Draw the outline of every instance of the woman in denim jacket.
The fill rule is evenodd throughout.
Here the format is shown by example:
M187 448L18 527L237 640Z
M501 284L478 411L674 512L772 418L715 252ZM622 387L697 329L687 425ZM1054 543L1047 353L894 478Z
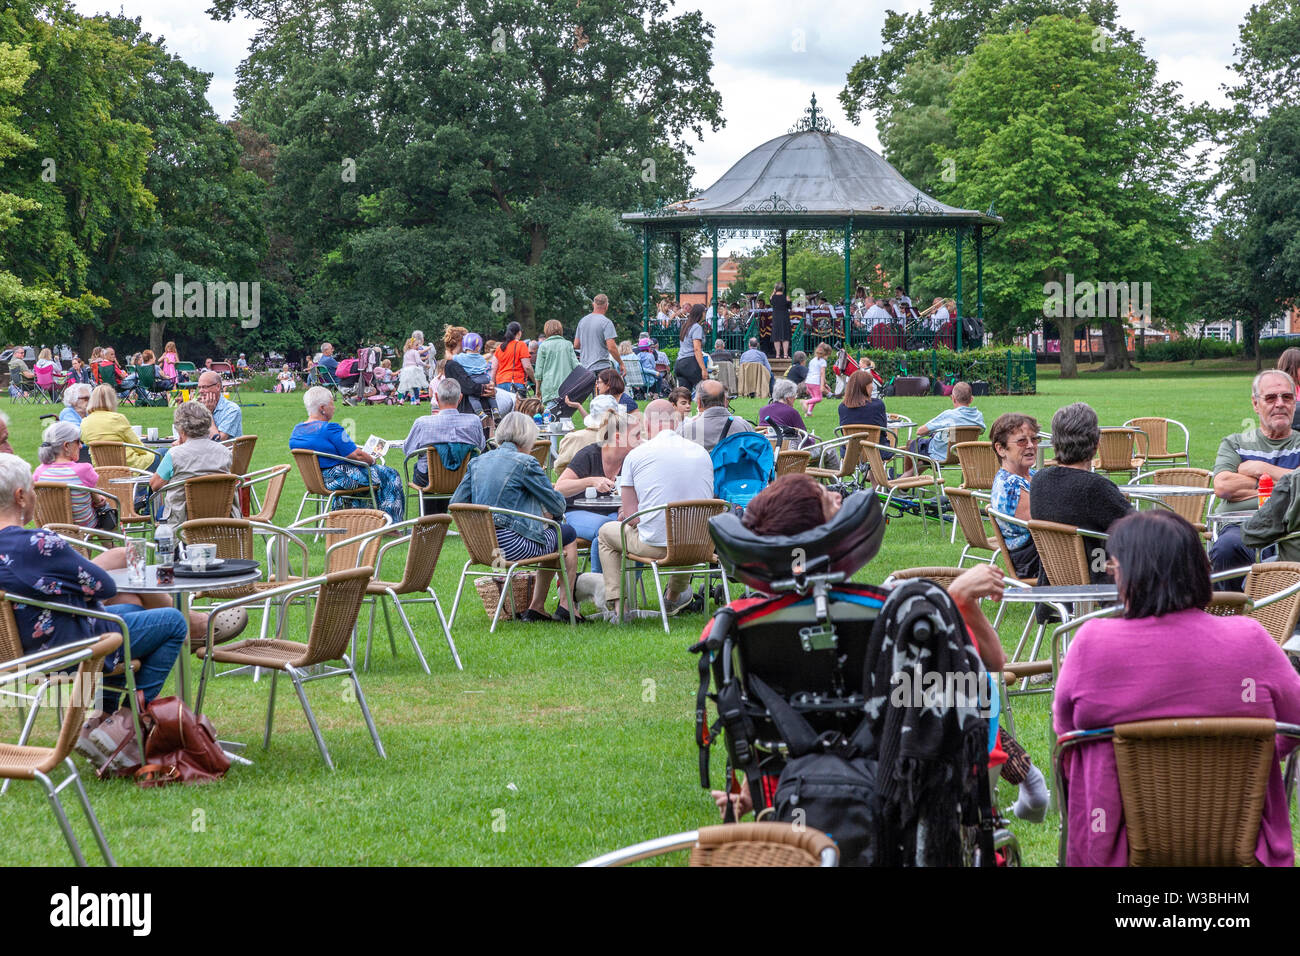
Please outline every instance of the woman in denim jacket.
M566 500L556 492L541 465L527 450L531 450L538 439L538 428L533 420L520 412L511 412L502 418L494 434L501 447L474 458L450 502L479 504L522 512L546 518L563 518ZM568 523L562 523L559 543L554 526L516 515L493 515L502 559L508 562L554 553L562 547L568 581L572 587L577 571L576 533ZM545 603L554 571L539 567L531 604L519 619L527 621L568 621L571 613L576 614L571 593L561 594L555 618L545 613Z

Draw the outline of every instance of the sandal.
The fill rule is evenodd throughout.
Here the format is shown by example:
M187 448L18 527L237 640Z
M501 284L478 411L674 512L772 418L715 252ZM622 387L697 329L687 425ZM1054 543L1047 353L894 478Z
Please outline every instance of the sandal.
M529 623L536 622L549 622L556 619L544 612L539 612L532 609L528 609L516 616L516 620Z
M562 606L559 606L551 619L563 623L568 623L570 619L570 612ZM579 614L576 614L573 619L575 624L581 624L586 623L586 619Z

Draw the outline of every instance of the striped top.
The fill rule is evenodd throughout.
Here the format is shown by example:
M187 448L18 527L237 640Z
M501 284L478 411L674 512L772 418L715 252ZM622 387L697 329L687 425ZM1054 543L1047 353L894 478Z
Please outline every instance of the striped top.
M50 464L43 464L36 469L33 475L34 481L48 481L96 487L98 483L98 475L90 463L57 461ZM89 492L73 490L71 494L74 523L84 527L94 527L96 523L93 503Z

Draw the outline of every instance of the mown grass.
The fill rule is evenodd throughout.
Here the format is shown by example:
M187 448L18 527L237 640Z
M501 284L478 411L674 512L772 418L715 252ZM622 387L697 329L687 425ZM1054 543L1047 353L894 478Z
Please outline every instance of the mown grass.
M434 673L425 677L399 629L396 659L388 649L382 617L377 622L373 667L361 680L389 756L379 760L342 681L310 684L308 691L339 770L325 770L291 689L281 686L270 749L260 747L269 681L235 676L212 685L208 710L223 737L247 742L254 767L237 767L218 785L144 791L125 781L88 781L92 800L120 862L130 865L389 864L571 864L614 847L716 821L716 810L698 783L693 729L696 659L685 651L706 620L700 615L675 618L670 636L655 621L578 627L503 623L493 635L477 595L469 591L453 631L466 668L456 672L430 607L413 608L412 620ZM1104 375L1085 370L1077 380L1059 380L1053 367L1040 368L1038 395L979 399L987 423L1010 409L1035 414L1045 426L1058 406L1074 401L1089 401L1107 425L1145 414L1167 414L1190 427L1193 464L1209 467L1221 438L1251 416L1248 365L1222 361L1144 367L1140 372ZM64 864L70 860L38 786L16 783L0 801L0 865ZM961 549L944 534L908 518L891 522L881 553L857 578L879 582L894 568L955 563ZM260 436L253 463L256 468L287 461L287 432L303 416L299 397L246 393L245 431ZM1041 694L1013 701L1019 738L1047 773L1051 744L1048 697ZM354 419L356 434L401 438L422 409L399 406L340 410L338 417ZM1055 862L1056 817L1041 824L1015 824L1028 865L1051 865ZM33 461L43 407L9 407L13 448ZM464 554L458 541L450 539L433 583L449 611ZM889 399L889 409L921 422L949 405L943 398ZM171 423L168 409L125 409L133 423L164 428ZM279 524L292 521L303 489L295 474L280 505ZM829 435L836 421L836 401L825 401L812 416L813 429ZM1013 647L1026 612L1011 607L1001 629L1005 644ZM38 737L53 740L53 708L39 722ZM0 717L7 740L17 738L17 713ZM291 636L303 638L303 616L290 615ZM751 415L757 403L739 399L735 410ZM1002 787L1002 804L1015 799L1014 788ZM713 766L718 781L724 757L719 749ZM74 826L88 843L88 830L74 818Z

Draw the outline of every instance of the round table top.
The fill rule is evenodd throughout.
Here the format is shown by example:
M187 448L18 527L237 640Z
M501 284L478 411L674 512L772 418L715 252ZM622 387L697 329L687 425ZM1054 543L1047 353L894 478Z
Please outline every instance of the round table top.
M1120 492L1126 495L1160 497L1197 496L1213 495L1213 488L1190 486L1143 484L1123 484L1117 486Z
M621 497L607 496L599 496L592 498L581 496L569 503L567 507L601 511L617 511L621 506Z
M1075 586L1038 586L1030 588L1006 588L1003 593L1003 601L1015 603L1041 603L1052 602L1061 603L1118 601L1118 592L1116 584L1091 584Z
M157 581L157 565L148 565L144 584L136 584L128 581L128 568L107 571L120 592L135 593L161 593L172 594L196 591L222 590L258 580L262 577L260 569L251 569L247 571L218 577L214 576L196 577L176 575L172 585L159 585Z
M1214 512L1209 515L1209 521L1214 524L1221 525L1244 524L1258 513L1258 509L1249 509L1223 512Z
M109 479L109 484L116 485L133 485L149 481L153 475L149 473L143 474Z

